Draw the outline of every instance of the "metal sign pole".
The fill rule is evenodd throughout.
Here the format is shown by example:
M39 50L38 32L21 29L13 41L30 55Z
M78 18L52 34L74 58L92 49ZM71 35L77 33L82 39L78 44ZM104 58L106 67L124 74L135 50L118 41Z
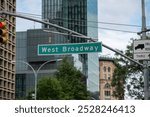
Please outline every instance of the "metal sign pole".
M148 96L150 96L149 92L150 94L149 89L149 76L148 61L146 60L143 61L144 67L144 71L143 69L144 75L144 99L146 100L150 99L150 97ZM145 0L143 0L141 1L142 7L142 38L141 36L142 40L143 40L147 39L146 34L147 29L146 28L146 24L145 9Z

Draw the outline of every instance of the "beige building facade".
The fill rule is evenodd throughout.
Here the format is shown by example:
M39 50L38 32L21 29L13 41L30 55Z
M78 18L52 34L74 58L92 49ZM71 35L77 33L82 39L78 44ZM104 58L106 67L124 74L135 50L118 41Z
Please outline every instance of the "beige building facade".
M99 58L100 74L100 86L99 84L100 88L100 97L99 95L100 100L117 100L116 98L112 96L114 89L115 88L112 88L111 84L113 76L114 70L115 70L115 66L114 62L112 58L101 57Z
M6 20L6 27L8 31L8 42L9 43L5 44L0 43L0 100L8 100L15 99L15 63L12 63L12 61L15 61L15 56L16 52L15 47L16 49L16 29L15 31L16 23L16 18L12 16L6 15L1 15L0 13L0 18ZM11 12L16 12L16 0L0 0L0 11L5 10Z

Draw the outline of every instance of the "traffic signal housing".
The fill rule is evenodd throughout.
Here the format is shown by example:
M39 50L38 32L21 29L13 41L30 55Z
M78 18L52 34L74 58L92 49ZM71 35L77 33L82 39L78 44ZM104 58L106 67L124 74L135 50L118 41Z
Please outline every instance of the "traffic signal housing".
M6 27L6 21L0 21L0 43L5 44L8 42L8 31Z

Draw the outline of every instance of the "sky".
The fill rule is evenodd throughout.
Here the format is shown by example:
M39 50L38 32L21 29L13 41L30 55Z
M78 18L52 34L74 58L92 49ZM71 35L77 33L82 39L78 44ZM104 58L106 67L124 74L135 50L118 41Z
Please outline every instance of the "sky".
M34 14L41 15L41 1L43 0L16 0L16 11L19 12L31 14ZM36 22L31 21L19 18L17 18L16 23L16 31L26 31L28 29L41 28L41 24Z
M98 0L98 21L101 22L107 22L111 23L122 24L137 25L141 26L141 0ZM140 32L141 31L141 27L133 27L118 25L114 25L98 23L98 27L100 27L98 33L99 37L99 41L100 41L106 45L107 45L115 49L124 50L126 49L127 44L132 43L131 39L137 39L141 38L136 34L136 32ZM41 0L17 0L17 12L21 12L26 13L41 15ZM28 29L40 28L41 26L41 24L31 21L24 20L19 18L17 18L16 30L19 31L25 31ZM147 26L150 26L150 13L147 11L150 11L150 0L145 0L146 6L146 14ZM104 56L111 56L114 54L113 52L108 50L108 49L103 48L103 50L100 54ZM122 30L133 32L135 32L135 33L119 32L120 31L107 30L101 29L104 28L109 28L113 29Z

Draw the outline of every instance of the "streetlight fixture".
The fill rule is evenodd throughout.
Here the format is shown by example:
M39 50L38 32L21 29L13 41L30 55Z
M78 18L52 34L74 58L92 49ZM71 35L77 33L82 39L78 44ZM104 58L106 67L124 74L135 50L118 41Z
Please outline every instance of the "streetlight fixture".
M31 68L34 74L35 80L35 88L34 86L35 90L35 98L34 98L36 101L37 97L37 77L40 70L44 65L50 62L57 61L55 62L62 61L62 59L54 59L56 60L51 60L47 61L40 65L40 67L36 70L32 67L33 66L28 63L28 62L20 60L18 61L12 61L12 63L20 62L25 64Z

